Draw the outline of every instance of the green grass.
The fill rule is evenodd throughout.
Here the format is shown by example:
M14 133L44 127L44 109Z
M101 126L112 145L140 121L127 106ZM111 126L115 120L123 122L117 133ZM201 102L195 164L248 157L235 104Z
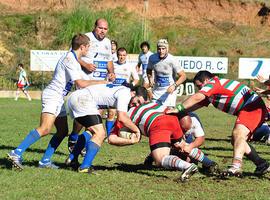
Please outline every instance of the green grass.
M149 151L148 142L145 137L140 144L126 147L116 147L105 142L93 163L96 169L96 175L91 175L81 174L64 168L64 161L68 155L66 138L52 159L63 168L59 170L50 170L37 168L38 162L41 158L51 136L45 137L35 144L30 147L24 155L24 163L25 169L21 172L11 169L10 163L6 159L6 153L13 149L19 144L29 131L39 124L39 118L41 107L40 101L34 100L30 102L24 99L20 99L16 102L12 99L0 99L0 108L1 112L0 123L0 199L118 199L178 199L176 200L185 199L208 199L212 200L221 199L257 199L264 200L269 199L270 176L268 175L261 179L251 175L255 167L250 161L244 160L244 178L230 178L227 180L222 180L212 177L208 177L199 173L194 175L188 183L179 183L174 180L179 177L180 172L160 169L147 169L142 166L145 157ZM208 154L210 158L218 162L221 168L225 168L231 162L232 150L229 137L235 118L224 114L211 107L202 109L198 113L204 126L207 138L205 143L202 149ZM253 144L260 154L269 161L270 160L269 147L262 144L257 143Z

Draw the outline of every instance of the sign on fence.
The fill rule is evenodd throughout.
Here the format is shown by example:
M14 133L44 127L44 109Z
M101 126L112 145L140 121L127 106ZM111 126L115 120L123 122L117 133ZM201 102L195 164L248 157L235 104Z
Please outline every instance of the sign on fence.
M31 50L30 53L30 67L31 71L54 71L55 68L58 62L62 55L66 53L68 51L64 51L42 50Z
M239 73L238 75L239 79L255 79L257 75L261 75L262 76L266 79L268 79L270 72L270 59L260 58L239 58Z
M187 72L196 73L201 70L207 70L211 72L211 73L226 74L228 73L228 58L226 57L198 57L180 56L176 56L180 64L186 73Z

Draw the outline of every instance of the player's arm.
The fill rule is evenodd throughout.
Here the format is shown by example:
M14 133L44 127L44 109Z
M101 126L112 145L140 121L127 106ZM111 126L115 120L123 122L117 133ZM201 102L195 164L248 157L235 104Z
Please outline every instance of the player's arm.
M77 88L84 88L91 85L101 84L105 84L109 83L105 80L85 80L79 79L74 81Z
M192 143L188 144L187 142L182 150L185 152L186 152L190 153L193 148L198 148L204 143L205 139L205 137L203 136L202 136L195 138L195 139Z
M132 122L127 113L128 112L118 111L117 114L118 117L117 118L119 121L120 122L126 127L132 131L132 133L135 133L137 137L138 142L139 142L140 136L140 131L138 127Z
M116 77L114 72L114 68L113 61L108 61L107 66L108 73L108 77L109 81L114 81Z
M138 85L140 77L139 79L139 76L137 71L132 65L133 69L131 72L131 74L133 81L134 82L132 82L134 86L137 85Z
M130 139L128 138L123 138L115 134L111 134L108 138L108 140L109 144L113 145L120 146L132 145L138 142L136 134L131 134L131 138Z
M79 57L78 61L82 67L89 71L90 72L92 72L96 70L96 66L94 64L90 63L88 63L84 61L80 58Z
M182 70L177 73L178 74L178 78L175 82L175 83L170 86L167 90L168 93L173 93L179 85L183 83L186 79L186 75L184 71L185 70Z
M119 146L131 145L136 143L138 142L136 134L131 134L130 138L124 138L119 136L121 128L123 128L123 124L117 120L115 123L114 127L111 132L108 138L108 140L109 144Z

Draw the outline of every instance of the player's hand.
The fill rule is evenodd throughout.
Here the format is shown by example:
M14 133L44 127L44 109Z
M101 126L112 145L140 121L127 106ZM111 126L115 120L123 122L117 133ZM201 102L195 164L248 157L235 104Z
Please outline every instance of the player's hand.
M138 143L140 140L140 135L139 137L136 133L132 133L131 136L130 140L131 138L131 143L134 144Z
M108 73L108 80L112 82L114 81L116 77L114 73Z
M259 82L264 83L266 80L262 77L264 76L258 75L256 77Z
M92 63L86 63L85 67L84 65L83 67L90 73L96 70L96 65Z
M261 93L265 91L265 90L262 89L257 87L254 87L254 91L260 94Z
M165 113L168 114L172 114L179 113L179 111L175 108L170 108L166 110Z

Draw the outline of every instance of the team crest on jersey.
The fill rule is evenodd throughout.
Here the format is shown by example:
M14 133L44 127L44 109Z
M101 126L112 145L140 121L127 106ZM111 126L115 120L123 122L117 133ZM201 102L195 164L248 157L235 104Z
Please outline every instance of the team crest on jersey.
M125 68L125 69L122 70L125 71L125 72L129 70Z
M105 49L108 50L110 48L106 45L105 44Z

